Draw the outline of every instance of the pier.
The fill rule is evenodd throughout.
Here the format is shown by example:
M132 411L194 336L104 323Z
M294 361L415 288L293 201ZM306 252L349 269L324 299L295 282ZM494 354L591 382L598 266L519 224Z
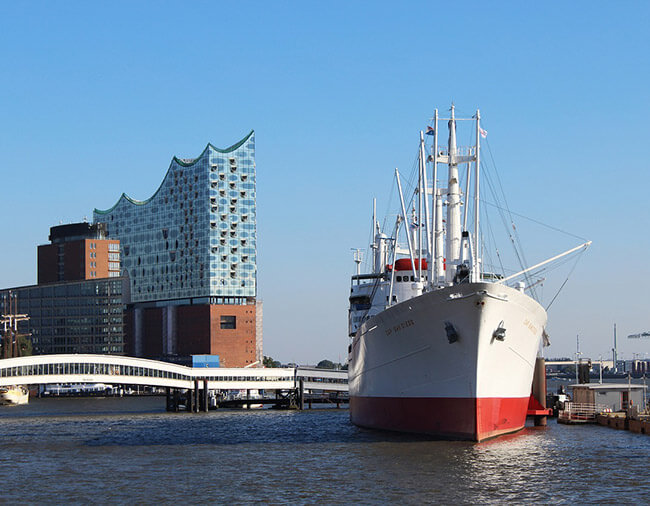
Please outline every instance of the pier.
M569 424L597 424L620 430L627 430L641 434L650 434L650 416L646 402L646 385L628 383L619 383L579 384L570 386L573 390L573 401L565 403L558 417L558 423Z
M166 388L167 410L197 412L219 407L249 407L254 404L265 404L288 409L302 409L313 404L326 402L338 405L347 401L348 388L347 371L331 370L301 367L283 368L217 368L191 367L165 362L139 358L108 355L44 355L6 359L0 361L0 386L15 385L37 385L79 383L101 383L113 385L147 386ZM222 394L230 391L247 392L246 397L228 398ZM265 395L258 398L249 396L252 390L264 391Z

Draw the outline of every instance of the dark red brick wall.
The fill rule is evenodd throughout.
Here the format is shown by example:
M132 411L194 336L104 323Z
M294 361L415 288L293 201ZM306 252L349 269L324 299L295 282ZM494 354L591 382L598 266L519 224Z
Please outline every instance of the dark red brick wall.
M78 241L68 242L63 245L64 249L64 280L69 281L86 279L86 268L85 256L86 258L85 243L84 239Z
M51 244L37 246L37 253L38 260L37 273L38 284L55 282L58 281L58 246Z
M221 367L242 367L255 362L255 305L206 305L179 306L176 310L176 339L178 355L183 356L207 354L219 355ZM162 355L163 328L162 315L164 311L160 308L143 309L143 357L158 358ZM125 353L130 356L135 356L134 333L135 335L133 312L128 310L125 321ZM221 315L236 317L236 329L221 329Z
M82 239L63 244L64 263L63 280L58 279L58 258L59 244L51 244L38 246L38 283L47 283L65 280L68 281L104 278L109 277L109 252L108 248L111 243L120 244L117 240ZM95 248L90 248L91 243L96 244ZM94 270L97 276L90 276ZM91 267L93 261L97 266Z
M190 305L177 307L176 317L177 347L177 351L179 355L184 356L195 354L211 354L210 349L210 305Z
M255 362L255 305L210 305L210 354L220 355L220 367L243 367ZM236 329L221 329L221 315L236 317Z
M96 262L96 267L86 269L87 274L87 278L90 278L89 273L91 269L97 272L96 278L104 278L109 277L109 244L113 243L119 245L119 241L115 240L96 240L95 239L85 241L88 243L93 242L97 247L91 250L87 244L86 261L88 266L91 260L92 261ZM89 254L92 252L96 253L96 257L91 259Z
M162 344L162 308L148 308L143 310L143 357L157 358L161 356L163 351Z

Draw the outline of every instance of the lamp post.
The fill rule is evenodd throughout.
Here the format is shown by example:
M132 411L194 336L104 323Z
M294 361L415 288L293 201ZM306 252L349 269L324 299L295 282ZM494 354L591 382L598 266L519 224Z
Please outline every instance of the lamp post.
M576 350L576 384L579 384L579 370L580 356L581 354L579 350L579 335L577 335L576 338L577 347Z
M602 355L598 358L600 358L599 379L599 383L602 384L603 380L603 364Z

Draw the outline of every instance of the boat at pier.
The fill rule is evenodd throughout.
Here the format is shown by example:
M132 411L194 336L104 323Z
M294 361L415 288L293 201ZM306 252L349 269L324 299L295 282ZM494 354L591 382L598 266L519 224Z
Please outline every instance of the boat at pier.
M483 246L480 240L480 139L487 133L481 128L479 111L472 117L475 145L463 148L456 146L456 119L453 105L449 118L439 118L436 110L434 124L427 133L434 136L430 156L426 155L425 134L420 132L417 184L411 202L405 202L399 171L395 173L400 202L400 211L390 237L383 232L373 209L372 265L369 273L360 273L360 256L355 257L358 272L352 277L349 317L349 370L350 418L355 425L371 428L426 434L446 438L480 441L524 428L536 359L541 341L546 338L547 315L543 306L526 292L535 284L525 275L556 259L587 247L588 242L543 262L508 275L484 271L482 258ZM448 120L448 141L446 149L438 145L438 120ZM442 164L448 167L446 188L438 187L438 167ZM459 166L466 166L466 188L460 189ZM471 177L474 190L473 201L467 199ZM406 239L406 248L397 242L401 233ZM431 185L426 177L430 166L433 177ZM471 231L468 226L468 215L473 222Z
M102 383L91 383L87 384L83 383L77 383L73 384L56 384L46 385L41 393L44 396L62 397L67 396L96 396L113 395L118 393L118 389L114 386Z
M0 405L18 405L27 404L29 400L29 391L23 386L8 386L4 387L0 387Z

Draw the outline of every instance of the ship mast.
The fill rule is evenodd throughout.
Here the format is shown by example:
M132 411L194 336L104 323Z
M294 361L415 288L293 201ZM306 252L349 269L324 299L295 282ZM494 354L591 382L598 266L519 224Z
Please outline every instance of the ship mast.
M444 189L440 188L435 188L434 193L435 211L434 216L435 220L434 227L434 240L435 256L434 265L435 269L433 283L434 281L434 288L438 288L443 281L444 275L444 240L443 217L443 207Z
M0 323L3 327L2 338L2 358L10 358L17 357L21 355L19 340L20 337L28 337L32 334L22 334L18 332L18 322L31 320L27 314L17 314L17 294L9 291L8 295L3 295L3 314L0 314Z
M405 224L408 247L410 257L413 276L416 283L420 283L420 279L417 271L416 270L416 265L414 255L414 245L412 244L410 228L403 194L399 172L399 171L396 167L395 172L396 180L398 188L398 192L400 200L404 222Z
M371 236L373 240L371 247L373 251L373 263L372 272L375 273L381 272L382 266L378 265L377 256L378 258L377 251L379 247L377 243L376 237L379 231L376 216L376 198L373 198L372 213L372 225Z
M474 204L475 223L474 226L474 245L473 252L474 256L473 261L473 271L472 282L481 282L481 261L479 236L479 222L480 212L479 214L480 190L480 140L482 130L480 126L480 110L477 108L476 115L476 134L475 157L475 181Z
M433 260L429 265L429 283L433 289L438 288L444 273L443 229L442 202L443 190L438 188L437 177L438 159L439 155L438 150L438 109L435 109L434 118L432 156L433 169L432 196L433 200L432 205L431 228L433 231L432 248Z
M426 166L426 157L424 137L423 132L420 130L420 147L419 156L420 162L419 166L420 172L420 178L422 182L422 194L421 199L424 204L424 211L425 215L423 220L425 227L427 261L430 265L432 261L432 242L430 222L430 218L429 199L428 200L429 190L427 181ZM432 268L428 266L428 279L431 280L430 269Z
M460 213L461 203L457 160L455 107L452 103L451 110L451 117L448 124L449 131L448 148L448 176L447 199L447 226L446 249L446 279L447 283L452 283L456 272L456 267L459 263L460 259L461 230Z
M431 227L427 234L430 239L431 264L429 268L430 288L434 289L460 281L481 282L479 218L480 182L479 176L480 166L480 137L483 132L480 126L480 113L478 109L472 118L456 118L454 105L452 104L450 118L439 118L436 108L434 118L432 155L430 159L433 163L433 175ZM468 229L468 219L469 211L466 200L463 204L459 178L459 165L468 164L465 198L469 198L472 162L474 166L474 229L471 235ZM476 121L476 144L460 152L457 144L456 123L463 120ZM448 119L449 139L446 153L438 148L438 119ZM437 178L438 163L446 164L448 168L448 181L447 188L439 188ZM443 227L442 207L446 203L446 223ZM457 277L461 263L464 265L462 278ZM465 203L466 207L461 220L461 208ZM425 186L424 191L429 192Z

